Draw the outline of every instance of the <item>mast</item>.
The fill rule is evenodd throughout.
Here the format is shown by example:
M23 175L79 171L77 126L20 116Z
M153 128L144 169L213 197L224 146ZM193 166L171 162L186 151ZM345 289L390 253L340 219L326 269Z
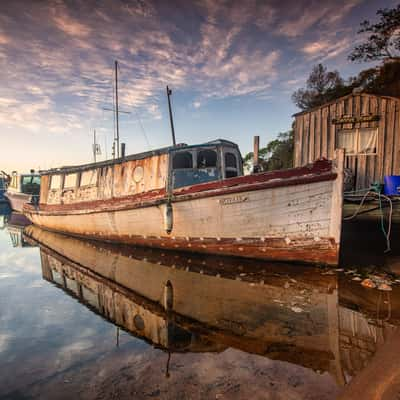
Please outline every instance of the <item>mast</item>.
M115 98L116 102L115 106L116 124L116 148L117 157L118 159L120 155L119 142L119 120L118 101L118 62L119 61L115 60Z
M168 86L166 86L167 96L168 99L169 113L171 128L172 136L173 146L176 146L175 132L174 129L173 119L171 106L170 97L172 93L171 88L170 90Z
M96 162L97 147L96 144L96 129L94 129L93 138L93 152L94 162Z

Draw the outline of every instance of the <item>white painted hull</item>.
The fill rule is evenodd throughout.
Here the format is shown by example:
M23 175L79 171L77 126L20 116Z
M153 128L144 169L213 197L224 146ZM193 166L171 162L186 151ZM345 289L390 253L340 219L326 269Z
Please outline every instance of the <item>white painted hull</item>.
M257 247L256 256L260 258L324 262L331 264L337 263L340 235L340 226L341 216L337 214L337 206L333 194L338 180L331 180L304 184L242 192L236 196L217 195L209 197L172 202L173 225L171 233L167 234L165 228L165 204L114 211L96 212L88 213L87 210L61 215L48 215L39 213L25 212L33 223L51 230L100 239L130 243L149 244L161 247L227 254L250 256L248 246ZM323 250L329 254L328 259L311 254L307 257L303 254L299 259L297 254L307 251L313 252ZM274 255L278 248L281 255Z

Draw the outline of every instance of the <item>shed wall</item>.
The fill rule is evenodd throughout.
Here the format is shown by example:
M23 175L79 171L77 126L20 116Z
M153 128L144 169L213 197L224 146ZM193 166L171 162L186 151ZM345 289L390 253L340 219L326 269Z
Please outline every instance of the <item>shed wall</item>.
M375 181L383 182L384 175L400 175L400 117L399 113L400 99L363 94L347 96L308 112L300 114L295 117L295 136L294 163L295 167L304 165L322 157L333 159L337 143L338 132L342 129L363 128L378 128L377 155L358 155L346 156L345 166L351 169L355 177L355 188L359 189L367 187ZM379 115L379 121L361 122L346 124L334 124L333 120L344 116L359 117L368 115Z

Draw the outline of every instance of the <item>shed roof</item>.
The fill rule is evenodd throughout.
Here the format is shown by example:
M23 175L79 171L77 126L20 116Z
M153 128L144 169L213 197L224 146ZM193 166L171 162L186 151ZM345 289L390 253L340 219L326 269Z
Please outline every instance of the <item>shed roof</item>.
M305 114L330 105L337 102L350 97L360 96L365 97L376 97L389 99L393 100L400 101L400 98L391 96L380 95L365 93L350 93L350 94L343 96L329 102L327 102L319 106L318 106L293 114L292 117L297 117L297 116Z

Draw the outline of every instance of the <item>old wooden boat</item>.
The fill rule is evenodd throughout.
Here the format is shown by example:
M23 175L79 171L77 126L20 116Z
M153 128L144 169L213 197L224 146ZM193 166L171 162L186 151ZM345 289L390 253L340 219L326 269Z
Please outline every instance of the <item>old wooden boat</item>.
M199 145L180 145L93 164L52 169L41 173L40 205L25 205L24 212L32 222L47 229L95 239L163 248L267 259L300 261L314 263L337 264L339 255L342 205L343 163L343 153L339 152L336 161L320 160L303 167L286 170L244 175L241 155L237 145L225 140L218 140Z
M6 191L5 196L8 200L12 209L13 210L22 213L23 208L24 204L31 202L36 202L39 196L40 190L40 174L32 172L28 174L20 174L13 172L11 179Z

